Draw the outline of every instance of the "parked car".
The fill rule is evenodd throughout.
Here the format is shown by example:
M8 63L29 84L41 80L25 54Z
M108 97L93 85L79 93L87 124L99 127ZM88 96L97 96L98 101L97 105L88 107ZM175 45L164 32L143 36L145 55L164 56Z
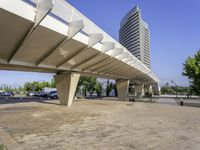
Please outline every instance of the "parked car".
M27 94L26 95L31 97L36 95L35 94L34 92L27 92Z
M37 94L36 92L34 96L41 97L49 97L49 93L45 92L37 92Z
M11 91L7 92L3 92L2 91L1 96L8 97L14 96L14 93Z
M52 99L57 99L58 97L58 95L57 91L52 91L49 93L49 97Z

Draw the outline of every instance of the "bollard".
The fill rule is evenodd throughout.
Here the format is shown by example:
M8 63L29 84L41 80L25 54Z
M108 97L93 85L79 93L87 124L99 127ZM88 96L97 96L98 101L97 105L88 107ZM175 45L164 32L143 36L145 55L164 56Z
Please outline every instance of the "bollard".
M183 106L184 104L183 100L181 98L180 103L180 105Z

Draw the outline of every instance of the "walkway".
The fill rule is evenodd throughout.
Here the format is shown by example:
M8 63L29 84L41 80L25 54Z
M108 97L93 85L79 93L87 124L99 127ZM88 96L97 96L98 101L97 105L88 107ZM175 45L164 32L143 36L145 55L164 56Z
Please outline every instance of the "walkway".
M175 150L177 149L186 150L190 149L195 150L199 150L200 144L200 121L199 119L200 109L192 107L184 107L168 105L163 105L151 103L143 103L106 100L88 100L86 101L75 101L73 107L67 108L64 106L56 105L59 101L54 101L43 103L37 101L25 103L3 104L0 105L0 143L3 142L8 148L13 149L13 147L18 150L24 149L27 150L64 150L85 149L90 150L101 149L110 150L108 149L127 150L168 150L170 149Z

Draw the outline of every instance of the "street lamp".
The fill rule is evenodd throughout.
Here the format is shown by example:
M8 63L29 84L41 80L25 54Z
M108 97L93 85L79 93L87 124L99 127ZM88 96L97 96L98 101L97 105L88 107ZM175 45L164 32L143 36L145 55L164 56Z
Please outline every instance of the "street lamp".
M171 82L172 83L175 85L176 95L176 99L177 97L177 85L172 79Z

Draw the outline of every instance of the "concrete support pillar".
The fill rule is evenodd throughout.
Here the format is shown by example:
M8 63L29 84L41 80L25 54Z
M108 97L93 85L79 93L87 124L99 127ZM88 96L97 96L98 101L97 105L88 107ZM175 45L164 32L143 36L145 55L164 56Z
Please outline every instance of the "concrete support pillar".
M129 84L129 80L119 79L116 81L116 83L118 95L119 100L127 100L128 98L127 99Z
M140 84L135 86L136 97L140 99L141 99L144 94L144 84Z
M152 87L153 95L160 95L160 88L158 84L153 84Z
M144 85L144 93L145 95L152 94L152 86L148 84L146 85Z
M80 76L80 74L74 73L67 73L63 74L59 74L54 76L55 82L56 82L56 86L58 93L58 95L60 102L61 105L71 106L75 93L76 89Z

